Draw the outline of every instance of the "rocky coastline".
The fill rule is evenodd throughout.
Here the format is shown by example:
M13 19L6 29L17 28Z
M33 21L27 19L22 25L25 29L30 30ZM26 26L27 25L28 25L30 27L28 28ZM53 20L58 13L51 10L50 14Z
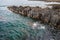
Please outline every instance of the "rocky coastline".
M42 1L53 2L60 2L60 0L44 0Z
M20 7L16 6L8 6L7 8L11 11L18 14L25 16L30 17L34 19L36 19L42 21L44 23L46 23L50 25L56 27L54 28L60 30L60 6L58 5L49 5L47 6L52 6L52 8L46 7L47 8L42 8L38 6L34 7L26 6L18 6Z
M41 1L52 2L60 2L60 0L28 0L31 1Z

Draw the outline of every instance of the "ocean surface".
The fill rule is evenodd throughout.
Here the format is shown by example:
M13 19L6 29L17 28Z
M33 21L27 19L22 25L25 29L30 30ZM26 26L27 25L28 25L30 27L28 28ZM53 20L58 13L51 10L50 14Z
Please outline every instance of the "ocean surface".
M2 1L2 0L0 0L0 40L59 40L60 39L60 36L59 35L60 35L60 33L56 34L56 33L53 27L51 28L51 26L48 25L46 25L39 23L39 21L37 21L28 17L25 17L18 14L12 12L7 9L7 6L9 6L9 5L16 5L17 7L18 5L23 5L24 6L28 5L28 6L41 6L42 7L42 6L45 7L45 4L52 4L52 2L51 3L45 3L45 2L36 2L35 0L34 2L31 1L29 2L28 1L22 1L20 0L20 1L17 1L17 0L15 1L15 0L11 0L9 1L9 0L4 0ZM54 2L54 5L56 2ZM17 3L18 2L18 3ZM56 34L56 35L55 35Z

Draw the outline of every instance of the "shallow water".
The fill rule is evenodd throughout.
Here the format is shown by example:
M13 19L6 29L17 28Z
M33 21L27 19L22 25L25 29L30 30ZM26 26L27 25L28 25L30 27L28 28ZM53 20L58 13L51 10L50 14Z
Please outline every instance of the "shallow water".
M5 7L0 7L0 40L23 40L24 36L28 35L32 34L31 35L35 35L34 31L31 27L32 26L29 26L28 22L35 22L33 20L27 17L24 17L18 14L16 14L10 11ZM30 37L30 39L31 39L31 38ZM34 33L34 34L33 34L33 33Z
M16 14L8 10L7 7L0 7L0 40L56 40L58 39L54 39L58 36L54 37L53 38L53 34L51 32L52 29L50 29L50 26L41 24L32 19L31 18L22 16L18 14ZM37 23L37 27L36 25ZM35 23L36 23L36 24L35 25ZM58 34L57 33L57 35L58 35Z

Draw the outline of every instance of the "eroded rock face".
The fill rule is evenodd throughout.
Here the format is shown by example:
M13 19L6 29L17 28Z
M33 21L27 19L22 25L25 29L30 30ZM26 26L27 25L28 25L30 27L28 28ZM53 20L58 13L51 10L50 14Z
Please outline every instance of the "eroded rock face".
M28 16L36 19L40 19L40 15L41 17L40 12L41 9L38 7L34 7L36 8L32 8L31 11L30 10Z
M23 6L19 6L18 8L19 10L19 14L22 14L22 12L24 8Z
M50 10L49 8L44 8L43 10L42 8L41 15L42 13L41 19L44 23L48 23L50 19L50 15L51 17L50 13L51 15Z
M24 14L26 17L31 9L29 6L25 6L27 7L24 7L22 16Z
M44 1L55 2L60 2L60 0L46 0Z
M52 9L60 9L60 4L50 4L47 6L52 6Z
M32 1L42 1L53 2L60 2L60 0L29 0Z
M41 21L44 23L49 23L47 24L52 25L59 29L60 29L60 6L58 9L58 6L53 7L55 6L53 6L52 10L51 8L47 8L41 9L43 8L36 6L38 7L34 7L24 6L26 7L21 6L17 7L16 6L12 6L7 8L13 12L18 13L22 15L30 17Z

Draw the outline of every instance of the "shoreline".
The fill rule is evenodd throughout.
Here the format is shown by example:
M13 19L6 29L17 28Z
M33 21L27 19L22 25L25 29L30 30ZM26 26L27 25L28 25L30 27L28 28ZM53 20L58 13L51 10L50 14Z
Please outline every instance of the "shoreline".
M59 14L60 10L60 6L58 9L58 6L52 6L52 8L47 7L42 9L42 8L38 6L34 7L26 6L18 6L20 7L14 6L10 6L6 8L10 9L9 10L13 12L24 16L31 17L31 18L39 20L43 22L43 25L45 23L51 25L52 25L56 28L54 29L60 29L60 12Z

